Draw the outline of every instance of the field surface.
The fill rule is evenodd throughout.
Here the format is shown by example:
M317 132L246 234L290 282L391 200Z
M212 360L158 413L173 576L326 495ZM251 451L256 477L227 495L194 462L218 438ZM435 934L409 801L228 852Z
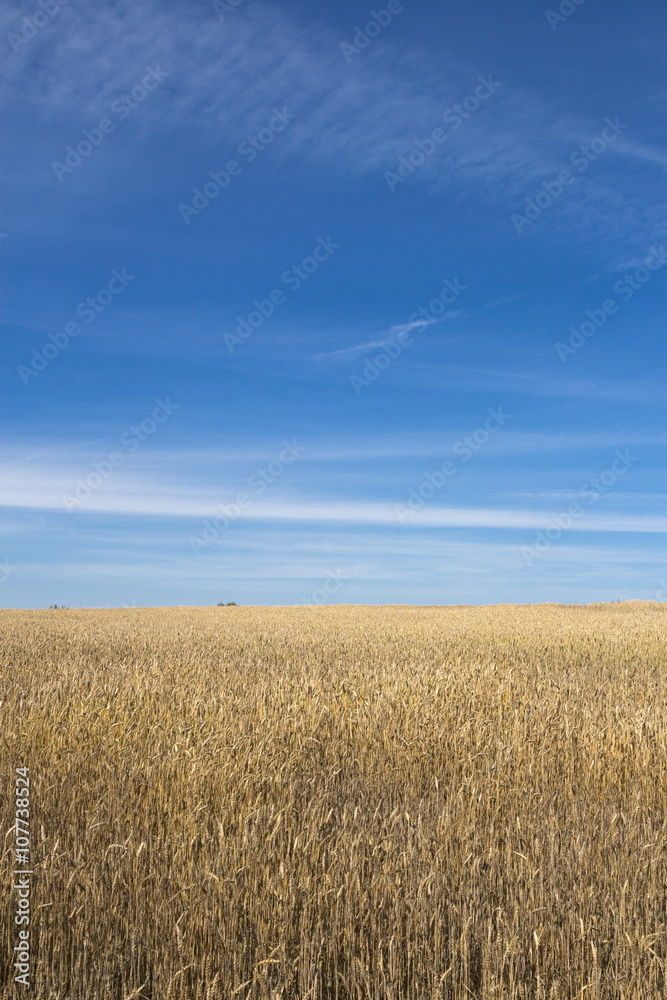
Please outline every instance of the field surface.
M667 997L667 710L667 612L655 603L586 606L244 608L0 611L0 803L3 815L1 997L61 1000L537 1000L656 1000ZM30 775L31 987L14 983L15 773L26 766Z

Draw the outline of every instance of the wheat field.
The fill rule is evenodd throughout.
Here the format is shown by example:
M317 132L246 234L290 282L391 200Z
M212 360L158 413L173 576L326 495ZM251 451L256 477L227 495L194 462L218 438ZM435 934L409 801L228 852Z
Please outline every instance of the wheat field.
M666 611L660 604L634 603L582 606L247 608L1 611L0 693L4 825L1 996L56 1000L535 1000L559 998L649 1000L667 997L667 824ZM32 896L30 988L15 983L12 957L16 939L12 901L14 768L30 767Z

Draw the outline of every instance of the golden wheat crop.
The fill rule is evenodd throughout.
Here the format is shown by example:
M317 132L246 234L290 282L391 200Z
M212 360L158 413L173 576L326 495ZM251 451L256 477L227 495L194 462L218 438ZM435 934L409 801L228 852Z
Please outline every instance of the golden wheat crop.
M656 603L591 606L469 607L205 608L0 612L2 745L3 885L2 997L66 1000L471 1000L554 998L649 1000L667 997L667 837L666 612ZM13 983L13 774L17 765L31 768L32 987Z

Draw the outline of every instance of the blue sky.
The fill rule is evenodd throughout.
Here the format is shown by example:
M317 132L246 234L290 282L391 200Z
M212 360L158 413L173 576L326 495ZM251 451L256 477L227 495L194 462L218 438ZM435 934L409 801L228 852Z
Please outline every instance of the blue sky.
M6 6L2 14L5 174L0 246L5 276L0 604L7 607L156 605L373 603L468 604L666 599L663 340L667 236L664 220L666 84L661 49L667 13L657 0L603 8L599 0L548 5L534 0L364 3L354 2L104 2L45 0Z

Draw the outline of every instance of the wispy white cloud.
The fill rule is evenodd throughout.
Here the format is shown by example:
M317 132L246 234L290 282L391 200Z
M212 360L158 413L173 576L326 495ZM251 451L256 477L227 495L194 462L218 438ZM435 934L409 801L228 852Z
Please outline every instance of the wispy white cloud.
M273 105L285 105L298 116L283 137L275 155L314 158L336 168L382 176L412 144L441 123L443 112L494 66L473 66L452 54L437 63L426 49L404 44L399 58L391 43L380 38L365 58L349 66L341 57L336 34L329 28L268 3L250 0L222 24L209 4L168 9L152 0L137 4L104 0L99 5L62 10L58 23L4 60L5 100L9 107L53 119L65 116L75 133L105 111L117 95L135 84L147 65L158 64L170 75L134 119L149 128L198 127L236 145L251 130L261 126ZM592 136L603 123L581 121L569 116L540 94L520 92L511 82L501 80L498 92L451 137L451 141L421 167L412 182L440 189L472 187L485 202L514 211L531 192L531 186L563 169L575 145ZM582 176L552 217L555 228L603 231L620 241L637 244L665 232L665 219L656 206L654 181L637 176L631 189L610 182L608 172L617 157L630 155L648 165L663 164L666 156L636 139L612 147L600 167ZM645 216L640 234L625 208L642 204ZM2 35L16 27L17 13L4 8L0 29Z
M427 431L398 431L348 435L316 433L298 440L307 462L359 463L375 459L441 457L472 428L459 423ZM53 444L27 437L11 439L7 436L0 452L0 477L5 484L21 481L24 476L43 476L62 484L87 471L92 461L100 459L117 444L117 437L110 436L83 441L71 440ZM265 437L248 438L235 444L158 447L146 447L136 456L143 475L154 473L162 477L178 466L181 483L190 482L197 488L205 488L204 480L214 468L223 471L252 463L267 464L283 446L279 439L269 443ZM577 430L545 432L515 431L506 428L493 445L498 454L522 456L561 453L566 456L577 452L639 447L658 449L667 444L667 431L595 431Z
M481 308L493 308L503 304L525 298L532 293L524 292L526 293L518 293L503 297L489 302L482 305Z
M313 360L320 363L343 363L352 361L375 350L382 349L395 342L401 336L417 329L421 329L457 315L459 312L451 312L444 315L439 320L421 320L400 325L393 326L387 331L387 335L381 339L369 341L333 351L314 355Z
M328 569L341 570L346 584L332 599L333 604L364 604L372 592L375 604L450 604L498 602L498 595L511 592L513 600L521 602L610 600L626 596L653 598L665 564L651 537L617 535L606 538L567 536L549 554L535 574L527 574L515 535L483 540L439 530L400 532L379 525L365 530L358 525L305 527L286 522L279 533L271 526L264 530L256 523L227 535L222 546L212 548L204 559L194 558L182 544L182 525L162 522L159 530L163 548L155 549L156 532L153 524L142 531L136 522L121 535L99 529L99 518L87 524L85 532L68 532L69 557L51 563L41 548L24 558L4 597L21 607L21 586L31 585L42 597L43 606L61 597L65 586L70 606L167 604L172 605L210 605L221 599L233 599L242 604L296 604L306 598Z
M581 492L573 490L551 490L547 491L520 491L504 494L506 497L523 498L532 500L539 499L581 500ZM635 492L628 491L621 493L610 492L605 495L607 499L622 498L626 501L633 502L639 500L654 503L663 509L667 500L667 494L663 493Z
M656 149L646 144L630 141L624 137L619 143L617 152L649 163L658 165L662 167L667 167L667 151Z
M100 557L93 561L68 559L55 565L37 557L24 564L23 570L42 577L90 579L99 576L130 580L139 573L145 578L205 581L220 581L222 571L226 581L242 579L319 579L333 552L344 565L346 575L358 579L400 579L412 562L426 563L441 575L455 573L475 575L521 568L517 555L516 542L479 542L416 532L403 536L385 531L355 534L344 531L305 534L292 530L279 538L263 536L254 545L248 535L226 538L223 552L213 549L204 564L182 551L177 558L172 551L151 554L146 562L146 547L153 539L154 535L132 534L125 545L119 545L115 535L116 555L112 558L107 549L89 553ZM663 566L664 558L652 548L610 544L603 546L584 543L570 544L565 540L550 556L551 563L571 571L574 564L586 568L615 565ZM172 532L168 539L172 543L176 540ZM235 560L230 571L230 554Z
M561 378L554 375L553 369L530 373L487 368L481 369L472 367L437 363L421 364L406 360L405 365L411 364L410 375L413 381L419 380L425 385L436 384L440 387L454 383L457 388L475 392L486 392L491 391L512 394L581 399L623 401L648 406L664 406L664 393L661 383L647 379L612 380L599 377Z
M220 496L214 490L166 482L158 483L118 474L105 488L88 498L83 513L175 518L206 518L214 516L220 505ZM277 499L258 499L244 510L241 520L256 522L340 523L394 526L399 528L394 504L375 500L313 499L306 496L294 495ZM414 513L410 523L412 527L457 528L539 529L546 523L544 511L463 507L445 507L432 504ZM0 498L0 507L64 511L63 493L72 489L72 480L62 472L52 476L26 472L5 488ZM651 514L628 515L595 511L573 524L573 530L609 532L636 532L657 533L667 531L667 518Z

